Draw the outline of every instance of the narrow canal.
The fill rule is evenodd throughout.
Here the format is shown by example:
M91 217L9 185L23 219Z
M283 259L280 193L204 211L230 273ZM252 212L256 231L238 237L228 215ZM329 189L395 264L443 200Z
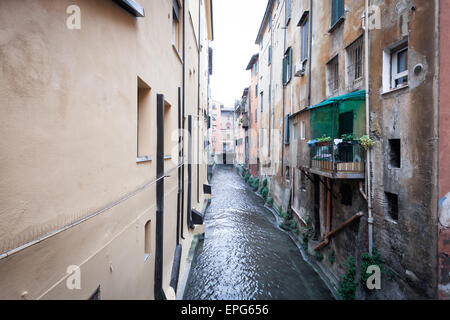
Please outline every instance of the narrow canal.
M205 238L200 243L192 262L192 266L184 294L184 299L193 300L253 300L284 299L288 300L299 299L333 299L331 293L315 271L302 257L297 246L285 232L278 228L276 220L272 213L264 207L264 201L255 194L232 167L216 168L212 181L212 202L205 215Z

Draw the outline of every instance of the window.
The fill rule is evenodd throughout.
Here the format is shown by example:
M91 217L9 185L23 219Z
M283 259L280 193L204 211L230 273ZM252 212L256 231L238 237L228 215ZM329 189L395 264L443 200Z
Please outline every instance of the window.
M151 248L151 220L150 220L145 224L144 231L144 261L147 261L149 258L151 254L152 249Z
M285 174L285 178L288 182L290 179L290 167L288 166L286 166Z
M352 189L351 185L347 184L342 184L340 189L341 199L341 204L347 206L352 206Z
M308 58L309 42L308 44L309 38L309 17L305 17L303 24L301 26L301 61L303 62Z
M302 171L301 170L300 179L300 189L306 191L306 176L304 172Z
M288 25L291 19L291 17L292 5L291 0L286 0L285 3L286 7L285 8L285 16L286 26Z
M289 47L286 52L283 59L283 81L283 85L287 85L291 79L292 77L292 49L293 48Z
M210 46L208 49L208 57L209 75L212 75L213 73L213 50Z
M258 95L258 84L256 84L255 91L255 96L257 99Z
M298 139L298 127L297 123L294 123L292 126L292 137L293 141L297 141Z
M90 296L88 300L101 300L101 295L100 286L98 286L94 293Z
M389 141L389 146L390 162L390 166L393 168L401 168L401 140L399 139L392 139L390 140Z
M171 113L172 115L171 108L172 110L171 105L166 102L165 101L164 114L164 155L166 160L171 159L172 145L172 124Z
M264 95L262 91L260 95L260 100L261 112L263 112L264 100Z
M363 77L363 38L361 37L357 40L347 48L347 70L348 84L351 88L356 83L361 81Z
M268 64L269 66L272 62L272 48L271 44L268 48Z
M331 27L332 27L343 17L345 13L344 0L331 0Z
M173 4L172 17L172 43L175 48L179 51L180 47L181 36L180 27L181 26L180 21L180 7L178 1L179 0L172 0Z
M391 79L392 81L391 88L396 88L401 87L408 84L408 49L407 44L401 46L401 48L394 50L391 56L392 61L391 68Z
M152 138L154 135L151 128L152 112L150 101L151 101L151 90L149 86L142 80L138 77L137 82L138 89L137 87L137 163L142 162L151 161L150 157L152 149Z
M339 88L339 56L337 56L331 60L327 65L327 73L328 85L329 93L335 93Z
M287 115L285 117L285 144L289 144L290 142L290 117L291 116Z
M399 206L398 203L398 195L396 194L385 192L386 200L386 206L387 216L391 219L395 221L398 221Z
M408 41L404 41L400 43L385 49L383 52L383 92L385 93L398 88L406 87L408 84Z
M136 17L144 17L145 15L145 13L144 8L135 1L123 0L114 0L115 4L116 3L131 14Z
M305 140L306 138L306 134L305 121L301 121L300 126L300 138L301 140Z

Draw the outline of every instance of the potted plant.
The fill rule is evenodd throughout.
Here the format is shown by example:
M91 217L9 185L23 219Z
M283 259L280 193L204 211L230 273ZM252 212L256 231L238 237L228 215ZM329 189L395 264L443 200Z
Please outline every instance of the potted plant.
M317 143L316 144L320 146L328 146L330 141L331 141L331 137L324 135L322 137L317 139Z
M362 147L366 150L367 150L373 146L375 145L375 141L371 139L368 135L363 135L359 140Z

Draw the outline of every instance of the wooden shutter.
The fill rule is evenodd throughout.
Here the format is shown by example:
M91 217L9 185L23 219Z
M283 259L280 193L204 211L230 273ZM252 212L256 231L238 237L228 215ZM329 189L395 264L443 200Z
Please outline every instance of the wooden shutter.
M285 144L289 144L290 142L290 120L289 115L286 115L285 118Z
M173 9L174 17L178 22L179 20L179 5L177 0L173 0Z

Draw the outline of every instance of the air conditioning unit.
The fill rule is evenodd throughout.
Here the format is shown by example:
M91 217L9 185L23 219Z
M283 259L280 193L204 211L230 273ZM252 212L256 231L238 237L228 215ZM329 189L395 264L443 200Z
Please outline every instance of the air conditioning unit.
M302 61L300 61L296 63L295 66L294 71L295 69L295 76L298 77L303 77L305 74L305 63Z

